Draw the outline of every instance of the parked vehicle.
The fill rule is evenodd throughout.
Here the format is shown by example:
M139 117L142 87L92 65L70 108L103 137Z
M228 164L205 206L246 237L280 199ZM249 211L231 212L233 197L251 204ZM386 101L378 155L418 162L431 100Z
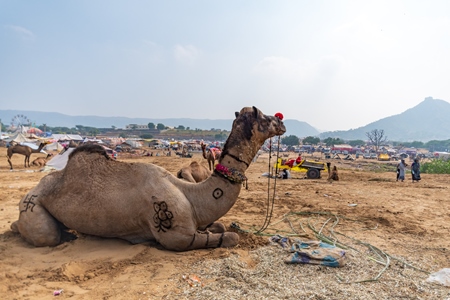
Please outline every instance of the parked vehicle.
M380 153L378 156L378 160L381 161L389 161L390 159L390 158L389 154L385 153Z
M115 160L116 158L117 160L117 152L114 150L107 147L103 146L105 149L107 153L111 158Z
M327 165L323 162L319 162L311 161L303 159L300 163L294 166L294 160L283 161L281 158L278 158L277 163L273 166L279 170L287 169L292 172L299 172L306 173L306 177L309 179L316 179L321 178L321 171L327 171L325 167Z

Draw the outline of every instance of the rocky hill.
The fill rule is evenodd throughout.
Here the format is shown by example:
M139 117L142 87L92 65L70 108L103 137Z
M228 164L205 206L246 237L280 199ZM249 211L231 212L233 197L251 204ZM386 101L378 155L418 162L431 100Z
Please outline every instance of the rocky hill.
M428 97L416 106L407 110L401 114L390 116L356 129L345 131L334 131L324 132L320 134L321 139L329 137L340 138L346 140L367 139L366 134L374 129L384 130L389 141L418 141L427 142L431 140L445 140L450 139L450 103L443 100L435 99Z

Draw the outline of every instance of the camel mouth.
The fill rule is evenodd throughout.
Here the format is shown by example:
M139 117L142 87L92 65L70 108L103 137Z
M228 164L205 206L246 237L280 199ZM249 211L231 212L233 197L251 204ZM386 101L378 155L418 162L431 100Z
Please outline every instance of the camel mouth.
M275 135L282 135L286 132L286 128L283 122L283 121L276 117L275 118L274 117L276 123L278 123L274 126L275 128L274 133L275 131Z
M286 132L286 128L284 124L282 123L280 124L279 133L276 135L281 135L285 133Z

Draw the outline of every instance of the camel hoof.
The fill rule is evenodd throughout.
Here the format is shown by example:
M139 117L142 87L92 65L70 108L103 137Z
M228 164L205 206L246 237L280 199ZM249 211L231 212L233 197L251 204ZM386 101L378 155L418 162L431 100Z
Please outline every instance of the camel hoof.
M227 232L224 234L223 241L221 247L226 248L233 247L237 245L239 241L239 236L237 233L233 232Z
M216 222L206 228L209 232L214 233L222 233L226 231L226 228L222 223Z

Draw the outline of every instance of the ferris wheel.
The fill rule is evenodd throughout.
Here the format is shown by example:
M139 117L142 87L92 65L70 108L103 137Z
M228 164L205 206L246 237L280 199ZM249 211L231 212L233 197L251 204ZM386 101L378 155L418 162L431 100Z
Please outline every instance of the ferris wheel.
M20 131L21 133L24 129L24 127L30 126L31 122L25 115L19 114L15 116L14 116L11 121L11 130L16 131Z

